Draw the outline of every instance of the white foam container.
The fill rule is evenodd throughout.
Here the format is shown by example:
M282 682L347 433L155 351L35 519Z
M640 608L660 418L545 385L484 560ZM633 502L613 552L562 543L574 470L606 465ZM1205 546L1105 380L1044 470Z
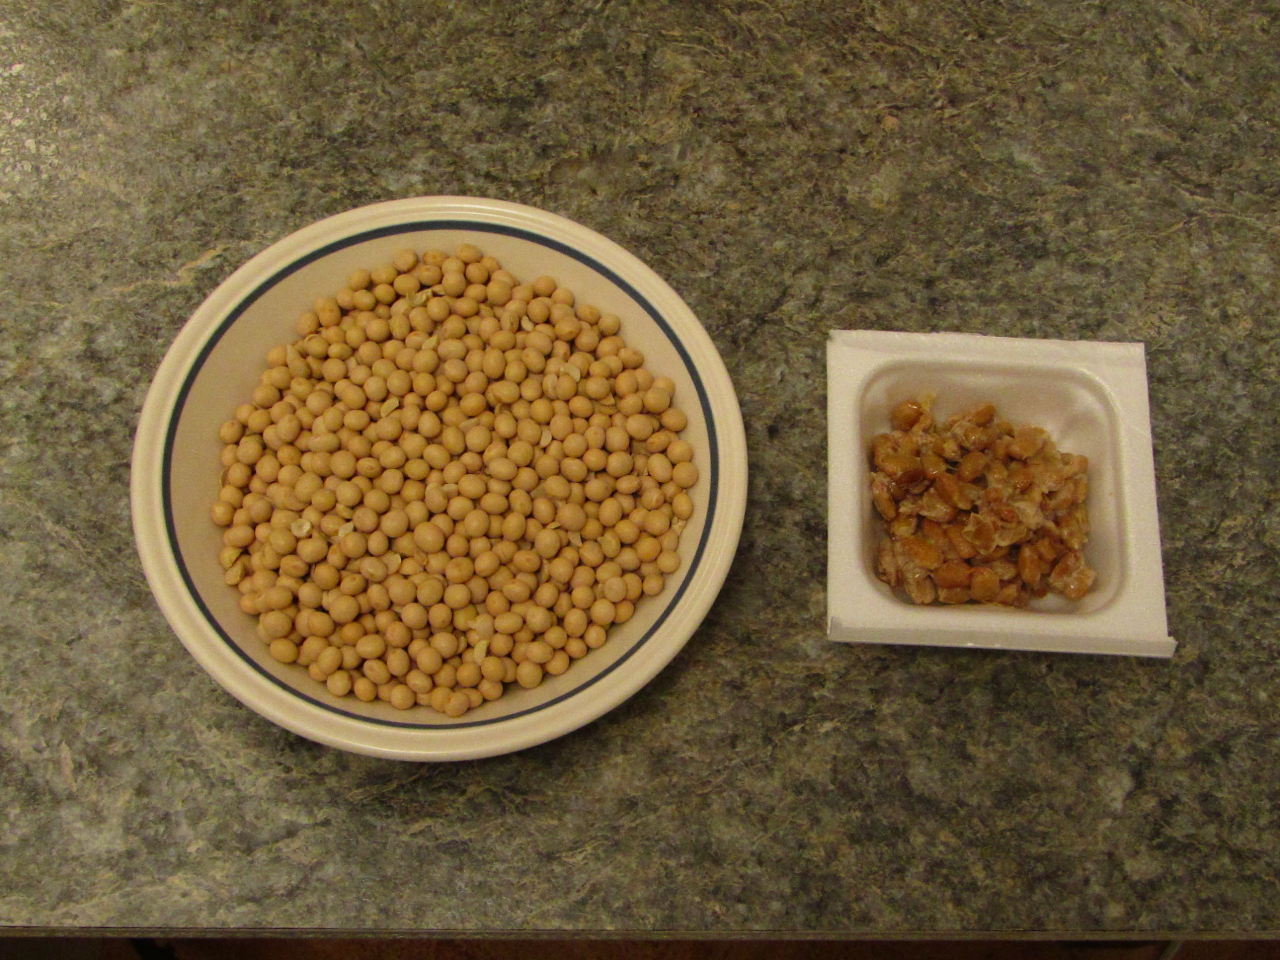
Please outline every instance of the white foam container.
M1167 628L1144 352L1141 343L1066 342L956 334L915 334L867 331L834 331L828 343L829 504L828 633L832 641L926 645L1170 657L1176 648ZM1083 552L1098 576L1091 593L1074 603L1052 594L1021 610L978 604L918 606L900 598L876 576L876 550L884 530L870 498L869 444L875 435L890 430L889 413L895 404L926 392L936 395L934 410L940 419L982 402L994 402L1002 419L1044 427L1062 450L1089 457L1091 538Z

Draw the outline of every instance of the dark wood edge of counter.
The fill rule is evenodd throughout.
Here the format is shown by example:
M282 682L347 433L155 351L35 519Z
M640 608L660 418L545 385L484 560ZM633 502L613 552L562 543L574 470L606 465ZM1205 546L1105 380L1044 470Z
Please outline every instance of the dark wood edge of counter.
M908 942L939 941L1144 942L1167 941L1257 941L1280 940L1280 930L1232 931L1125 930L989 931L938 930L934 931L780 931L776 930L724 931L670 930L658 931L622 930L516 930L502 931L389 929L299 928L18 927L0 925L0 938L15 937L203 939L212 938L267 939L386 940L534 940L729 941L849 941Z

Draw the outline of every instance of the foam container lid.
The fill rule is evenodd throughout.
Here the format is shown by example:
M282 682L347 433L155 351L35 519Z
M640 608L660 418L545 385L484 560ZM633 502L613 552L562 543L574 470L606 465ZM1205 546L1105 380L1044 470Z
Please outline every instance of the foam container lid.
M828 344L828 636L835 641L1171 657L1176 647L1167 626L1143 344L1021 339L950 333L924 334L866 331L832 331ZM935 395L934 412L941 419L983 402L994 402L1001 419L1044 427L1062 450L1089 457L1090 538L1083 553L1098 575L1091 593L1074 603L1052 594L1020 610L980 604L918 606L900 598L876 576L876 548L884 530L871 502L868 454L871 438L890 429L889 412L897 403L927 393Z

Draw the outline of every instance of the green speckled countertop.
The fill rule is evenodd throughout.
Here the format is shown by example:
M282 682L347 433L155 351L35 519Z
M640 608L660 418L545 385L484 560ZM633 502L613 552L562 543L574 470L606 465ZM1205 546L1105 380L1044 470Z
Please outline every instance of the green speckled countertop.
M1280 64L1275 3L1146 2L926 4L903 0L430 4L0 0L0 875L0 924L8 927L695 932L1259 931L1280 929L1278 491L1280 180ZM449 766L414 766L341 754L278 729L226 696L182 649L152 600L134 551L127 500L132 432L151 374L188 313L241 262L293 229L354 205L417 194L474 194L538 205L602 231L656 268L702 317L739 388L753 470L743 544L720 601L683 653L646 690L585 730L515 756ZM1173 661L831 645L825 638L825 342L833 327L1146 341L1170 628L1181 644Z

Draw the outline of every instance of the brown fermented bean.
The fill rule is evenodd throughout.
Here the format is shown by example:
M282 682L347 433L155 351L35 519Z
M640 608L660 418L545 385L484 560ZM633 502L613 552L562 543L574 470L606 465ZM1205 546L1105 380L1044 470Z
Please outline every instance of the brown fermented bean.
M950 542L951 548L962 560L968 560L975 556L978 552L974 545L965 537L963 527L959 524L950 524L945 529L945 534Z
M1017 565L1020 578L1030 587L1035 587L1039 582L1043 573L1041 557L1035 549L1030 548L1019 549Z
M957 466L955 475L957 480L964 483L970 483L977 479L983 472L989 459L987 455L980 451L970 451L964 455Z
M908 399L897 404L890 413L890 420L894 430L908 431L918 422L924 411L924 407L918 400Z
M948 465L944 459L931 451L921 453L920 461L926 478L937 481L940 477L947 476Z
M926 540L916 536L911 536L901 541L901 547L909 559L924 570L934 570L942 564L943 558L941 553L937 546Z
M1015 429L1013 440L1008 444L1007 451L1010 456L1019 460L1026 460L1034 456L1045 442L1045 433L1038 428L1029 426L1020 426Z
M933 571L933 578L938 588L950 588L967 587L972 576L973 568L961 560L948 560Z

